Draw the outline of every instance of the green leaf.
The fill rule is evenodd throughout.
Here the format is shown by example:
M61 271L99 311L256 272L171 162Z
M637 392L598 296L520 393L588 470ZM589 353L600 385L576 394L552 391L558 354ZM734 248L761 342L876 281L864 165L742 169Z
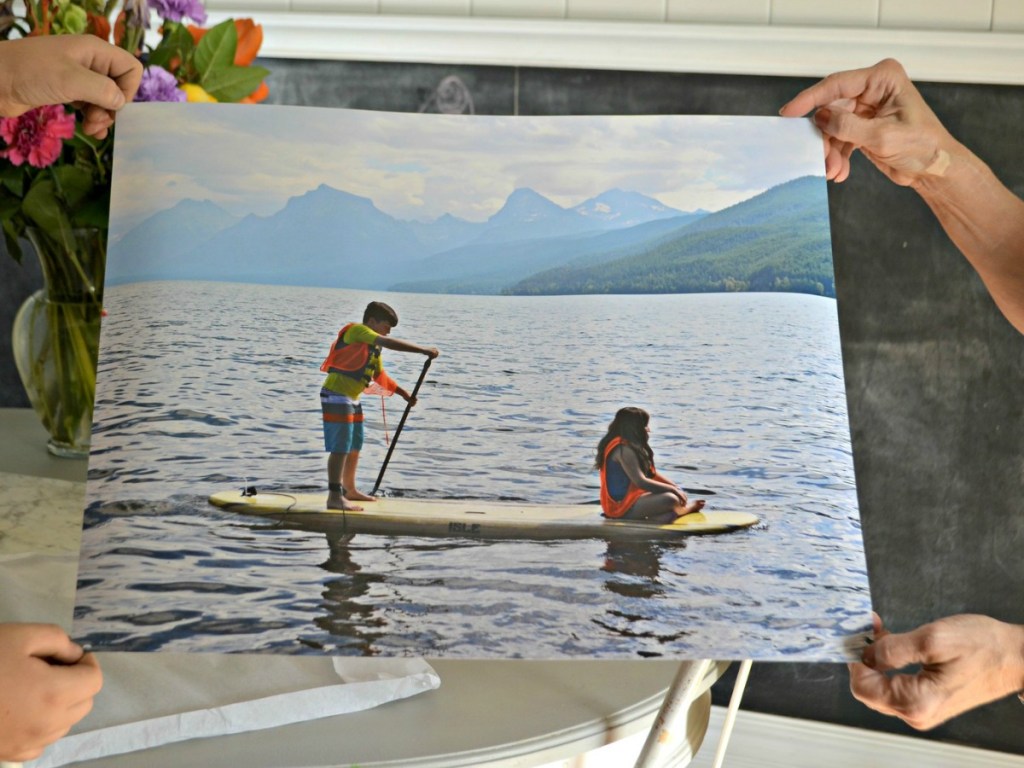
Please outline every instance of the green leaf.
M258 66L242 67L231 66L227 68L216 70L207 78L202 83L203 88L220 102L236 102L249 95L258 88L260 84L269 74L269 70Z
M53 182L49 179L38 177L26 195L22 207L22 211L31 222L48 233L52 237L67 240L71 239L71 225Z
M66 140L66 144L70 144L74 149L77 155L85 153L95 156L98 151L101 151L102 141L84 134L78 129L73 137ZM114 130L112 125L110 130Z
M196 50L193 62L200 79L200 84L209 92L206 86L206 79L214 73L225 68L233 67L238 40L236 28L233 21L229 19L215 26L208 31L201 40Z
M186 68L194 53L195 44L191 35L186 27L179 23L168 23L164 37L154 50L148 55L148 64L160 66L169 71L173 70L171 63L174 58L179 59L179 68Z
M0 221L5 222L14 218L21 209L21 200L19 199L7 196L0 196Z
M22 262L23 257L18 230L11 220L4 220L2 226L6 248L9 255L19 263Z
M5 163L0 166L0 185L7 190L20 199L24 192L25 176L24 168Z
M150 52L147 58L147 62L148 66L159 66L165 69L169 69L169 60L174 57L174 52L169 45L165 45L166 39L154 49Z
M75 166L60 166L53 169L58 195L63 198L68 210L73 211L79 207L92 191L94 186L92 174L88 170Z
M73 223L74 227L94 227L106 230L109 224L109 209L110 205L109 190L104 194L95 194L90 196L84 205L79 208L74 214Z

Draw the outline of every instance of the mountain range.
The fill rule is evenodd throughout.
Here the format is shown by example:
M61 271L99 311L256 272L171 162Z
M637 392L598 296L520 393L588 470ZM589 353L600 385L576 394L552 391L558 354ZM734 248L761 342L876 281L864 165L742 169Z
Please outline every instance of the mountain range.
M502 290L511 294L636 293L683 293L737 291L781 291L807 293L835 297L826 184L822 177L807 176L783 183L749 199L647 240L636 246L583 255L564 264L534 274Z
M484 222L472 222L447 214L429 222L401 220L381 211L371 199L323 185L290 199L282 209L271 216L234 216L209 201L185 200L146 219L108 246L107 281L112 284L158 279L211 280L383 290L456 293L644 292L652 271L674 276L666 285L684 284L695 290L764 289L744 264L772 272L774 290L807 290L833 296L825 184L821 177L805 177L782 185L717 213L677 210L641 193L613 189L567 209L529 188L515 189L497 212ZM697 267L710 259L718 266L702 273ZM808 254L797 256L797 244Z

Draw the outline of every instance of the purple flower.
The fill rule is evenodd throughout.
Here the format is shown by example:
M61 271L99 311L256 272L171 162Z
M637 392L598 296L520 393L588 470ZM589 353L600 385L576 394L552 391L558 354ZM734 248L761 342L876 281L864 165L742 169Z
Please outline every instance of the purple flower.
M149 29L150 25L150 10L146 0L126 0L123 7L125 16L125 24L127 28L136 30Z
M165 69L156 65L151 65L144 71L141 82L134 100L138 102L184 102L187 98L185 93L177 87L176 77Z
M200 25L206 22L207 16L202 0L150 0L150 7L157 12L159 16L168 21L180 22L183 17L188 17Z

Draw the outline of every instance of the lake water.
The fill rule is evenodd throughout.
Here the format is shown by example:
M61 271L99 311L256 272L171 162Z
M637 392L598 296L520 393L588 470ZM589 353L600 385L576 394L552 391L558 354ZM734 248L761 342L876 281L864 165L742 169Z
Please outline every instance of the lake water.
M870 603L857 509L834 300L781 294L533 297L440 296L214 283L157 282L108 288L75 629L78 639L109 650L188 650L514 658L659 656L844 661L854 635L868 629ZM210 507L205 498L215 491L254 485L264 489L319 490L327 488L319 409L320 364L339 328L375 297L393 304L402 318L394 336L439 349L383 480L382 492L425 498L464 497L586 504L599 496L593 451L614 411L635 404L653 413L651 442L659 469L716 509L750 511L763 520L754 530L667 543L615 544L597 540L496 542L361 535L345 539L288 529ZM366 437L359 484L370 490L405 402L365 396ZM385 367L410 390L425 358L385 350Z

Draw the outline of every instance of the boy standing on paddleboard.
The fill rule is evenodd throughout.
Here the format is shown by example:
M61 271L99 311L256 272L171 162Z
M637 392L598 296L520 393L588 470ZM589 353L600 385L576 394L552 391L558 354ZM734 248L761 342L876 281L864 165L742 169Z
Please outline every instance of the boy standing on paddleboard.
M356 473L359 455L363 442L363 416L359 397L372 381L388 392L397 394L412 406L416 400L385 373L381 360L381 348L423 354L432 359L438 356L439 350L388 337L399 321L394 309L382 302L373 301L366 306L361 323L349 323L342 328L321 368L327 375L320 392L325 450L329 453L327 467L329 490L327 504L328 509L361 510L353 501L375 501L374 497L362 493L356 489Z

